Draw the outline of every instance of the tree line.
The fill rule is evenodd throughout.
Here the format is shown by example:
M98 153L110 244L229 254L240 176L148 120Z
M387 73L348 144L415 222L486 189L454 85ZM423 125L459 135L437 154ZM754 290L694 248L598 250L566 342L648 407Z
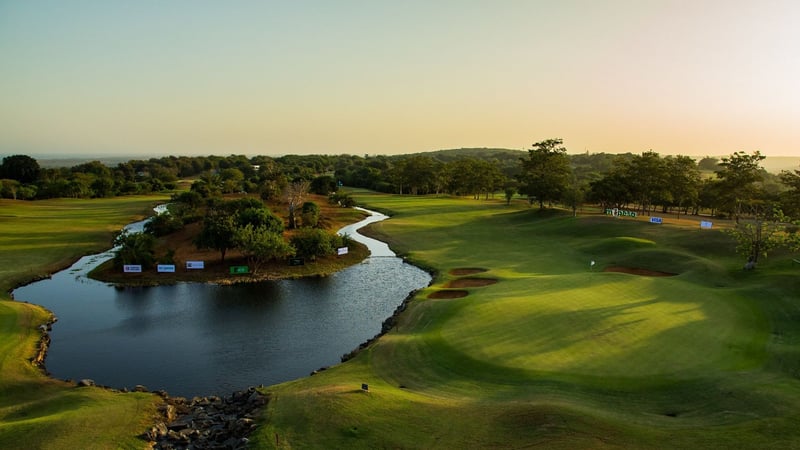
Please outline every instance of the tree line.
M786 224L800 217L800 169L771 175L759 165L766 158L758 152L737 152L722 158L705 157L697 160L687 156L662 156L652 151L614 155L605 153L569 155L561 139L548 139L533 144L528 151L500 149L461 149L403 155L288 155L280 157L230 155L226 156L164 157L124 162L112 167L93 161L66 168L44 169L31 157L24 155L7 156L0 165L0 197L29 200L57 197L93 198L177 189L179 180L191 180L191 191L207 201L226 194L243 193L258 195L264 202L286 201L288 227L294 228L303 205L298 200L304 191L331 196L334 202L350 206L352 199L337 194L338 186L345 185L404 195L442 194L485 198L500 193L509 201L519 195L541 208L559 204L575 211L586 203L608 208L633 209L643 214L705 215L733 219L741 233L756 236L783 236L794 228L768 227L769 223ZM771 246L767 241L751 245L750 257L755 260Z
M493 149L462 149L406 155L290 155L279 157L231 155L227 156L164 157L129 161L109 167L96 160L67 168L40 168L36 160L26 155L6 156L0 166L0 197L27 200L61 197L87 198L146 193L177 189L178 180L192 180L192 189L206 196L244 192L259 195L266 200L279 198L294 181L307 181L311 192L326 194L336 191L339 184L391 193L415 195L444 194L485 198L498 193L511 197L520 194L539 206L558 204L573 208L589 202L604 207L634 208L643 213L705 214L736 219L757 209L779 208L789 217L800 217L800 170L786 171L778 175L768 173L758 165L765 158L758 152L738 152L720 159L705 157L698 161L688 156L662 156L652 151L635 154L568 154L560 139L549 139L533 144L528 151Z

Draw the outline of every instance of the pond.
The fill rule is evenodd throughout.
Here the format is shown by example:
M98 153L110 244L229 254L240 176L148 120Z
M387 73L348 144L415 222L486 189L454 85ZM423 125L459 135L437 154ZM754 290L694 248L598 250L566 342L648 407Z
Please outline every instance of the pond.
M362 226L387 217L373 212L371 217L340 230L370 247L371 256L360 263L330 276L232 285L185 283L167 286L124 288L90 279L85 274L114 255L110 252L83 258L69 268L45 279L17 289L12 293L16 299L41 305L54 313L58 319L51 333L52 340L46 359L47 370L56 378L77 380L88 378L101 385L117 388L145 385L151 390L164 389L174 396L219 395L258 384L270 385L306 376L313 370L338 363L341 356L380 332L381 324L412 291L428 286L431 278L429 274L395 256L385 244L360 235L356 230ZM141 230L142 222L131 226Z

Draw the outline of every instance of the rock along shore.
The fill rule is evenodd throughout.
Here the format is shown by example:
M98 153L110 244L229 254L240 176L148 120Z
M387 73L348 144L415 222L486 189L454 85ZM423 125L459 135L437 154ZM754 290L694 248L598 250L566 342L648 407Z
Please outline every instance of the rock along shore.
M195 397L191 400L181 397L169 397L165 391L157 392L166 402L158 408L162 419L144 433L143 438L148 441L153 448L168 450L198 449L221 450L237 450L246 448L249 441L248 436L257 427L256 422L258 414L268 402L268 397L253 387L239 391L224 397L213 396L203 397Z

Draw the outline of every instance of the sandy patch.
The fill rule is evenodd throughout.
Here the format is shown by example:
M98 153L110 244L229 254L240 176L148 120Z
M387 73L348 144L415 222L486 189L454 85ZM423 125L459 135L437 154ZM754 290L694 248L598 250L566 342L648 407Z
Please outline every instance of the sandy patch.
M449 299L462 298L468 296L468 291L464 290L439 290L433 292L429 294L427 298L432 299Z
M450 275L458 276L471 275L488 271L488 269L482 268L457 268L449 271Z

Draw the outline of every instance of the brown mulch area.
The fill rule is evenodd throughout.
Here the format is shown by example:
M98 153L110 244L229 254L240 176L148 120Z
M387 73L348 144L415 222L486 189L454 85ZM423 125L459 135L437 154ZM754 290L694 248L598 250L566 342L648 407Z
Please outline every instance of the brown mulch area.
M432 299L453 299L466 297L468 295L468 291L464 290L438 290L440 291L435 291L429 294L427 298Z
M488 269L482 268L457 268L449 271L449 274L456 276L471 275L488 271Z
M660 277L664 277L675 276L679 274L666 272L656 271L646 269L614 266L604 268L603 271L606 272L616 272L642 276Z
M497 279L489 278L462 278L451 281L444 286L447 288L458 288L475 287L479 287L491 285L497 283L498 281Z

